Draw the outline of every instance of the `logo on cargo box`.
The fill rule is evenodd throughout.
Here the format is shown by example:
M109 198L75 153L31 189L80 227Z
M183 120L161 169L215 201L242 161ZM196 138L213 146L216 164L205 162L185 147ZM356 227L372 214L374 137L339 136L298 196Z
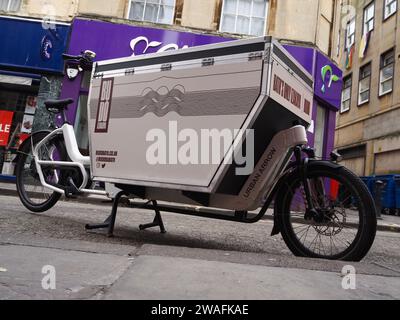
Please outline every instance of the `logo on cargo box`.
M107 133L108 131L109 121L111 109L112 95L113 90L114 78L108 78L106 79L102 79L100 91L100 94L97 114L95 130L96 133Z

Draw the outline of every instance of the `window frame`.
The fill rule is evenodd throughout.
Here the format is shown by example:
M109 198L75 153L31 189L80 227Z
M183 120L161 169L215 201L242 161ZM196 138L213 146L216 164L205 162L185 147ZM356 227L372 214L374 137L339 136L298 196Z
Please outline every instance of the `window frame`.
M375 26L375 9L376 9L375 5L375 1L372 1L364 7L363 12L363 34L364 36L367 32L371 32L374 30ZM372 18L367 21L366 20L366 15L368 11L368 10L372 5L373 7L373 14ZM367 31L368 25L372 20L372 29Z
M345 51L349 49L355 44L356 26L356 17L355 17L349 21L346 26L345 39ZM352 39L353 39L351 44L349 46L349 34L350 26L353 22L354 24L354 33L351 34Z
M380 65L378 93L379 98L384 96L393 92L394 87L395 73L395 63L396 59L395 54L396 56L395 48L391 48L383 53L380 57ZM393 66L393 70L392 75L391 77L383 81L382 80L382 73L384 69L388 67L389 66ZM390 81L391 80L392 81L392 85L391 89L384 92L382 92L381 87L384 82ZM392 52L393 54L393 60L391 63L384 65L385 56Z
M372 63L371 61L367 63L360 67L359 72L358 91L358 106L361 106L365 104L370 102L371 94L371 89L372 69ZM361 82L369 77L368 88L368 89L361 92ZM360 101L361 94L368 91L368 99L364 101ZM368 67L369 67L369 74L366 76L362 76L362 70Z
M127 20L134 21L144 22L151 23L160 24L173 25L175 21L175 15L177 4L176 6L176 2L178 1L174 0L172 20L171 23L164 23L158 22L159 18L160 9L161 5L161 0L159 0L158 6L157 21L153 22L154 21L145 20L146 6L148 4L148 0L129 0L128 4L127 19ZM130 19L130 15L132 8L132 3L135 2L140 2L144 3L144 8L142 18L143 19L139 20Z
M383 21L385 21L397 13L398 7L398 0L389 0L390 1L389 5L390 5L393 3L396 3L396 9L391 13L387 16L385 16L386 14L386 8L388 5L386 2L387 0L384 0L383 5Z
M223 24L225 17L224 10L225 12L226 1L230 1L228 0L223 0L222 3L220 17L219 32L224 32L228 33L244 35L251 36L259 36L251 34L251 30L252 22L253 18L260 18L262 17L252 15L248 16L247 15L239 14L239 0L236 0L236 11L234 15L235 19L235 23L234 30L233 32L225 31L222 30ZM239 33L237 30L237 25L238 17L240 16L245 17L250 19L249 29L249 33ZM269 6L271 0L265 0L266 2L266 6L264 14L264 24L263 28L264 32L261 36L265 36L266 34L266 29L268 21ZM250 0L251 2L251 14L253 14L253 4L254 0Z
M351 107L352 94L353 84L353 75L354 74L350 73L343 78L343 84L341 98L340 114L342 114L350 111ZM350 95L349 99L345 100L343 100L344 91L347 89L349 89L350 93ZM344 101L349 101L349 105L347 109L343 109L343 102L346 102ZM349 86L345 87L346 84L348 79L352 80L351 81Z
M17 10L13 11L10 10L11 4L13 1L17 1L15 0L8 0L7 7L8 8L2 11L7 12L17 12L21 9L22 1L22 0L19 1L19 6Z

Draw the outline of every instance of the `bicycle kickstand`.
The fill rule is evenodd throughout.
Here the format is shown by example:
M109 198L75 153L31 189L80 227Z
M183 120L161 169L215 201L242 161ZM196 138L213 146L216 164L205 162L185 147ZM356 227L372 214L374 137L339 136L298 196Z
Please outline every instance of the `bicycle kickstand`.
M113 201L112 211L110 216L101 224L87 224L85 227L86 230L89 230L104 229L108 228L108 232L107 236L109 237L113 237L118 207L122 196L126 195L126 193L122 191L118 193Z
M151 228L156 227L160 227L160 231L163 235L164 234L167 232L164 226L164 225L160 210L159 210L157 201L152 201L153 208L155 212L155 215L154 220L152 223L139 225L139 229L142 231Z

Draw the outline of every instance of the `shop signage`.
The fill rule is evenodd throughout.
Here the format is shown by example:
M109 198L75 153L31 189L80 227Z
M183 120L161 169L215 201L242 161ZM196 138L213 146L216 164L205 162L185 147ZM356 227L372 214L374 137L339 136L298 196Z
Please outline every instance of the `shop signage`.
M300 62L305 69L314 76L314 95L320 100L328 104L336 109L340 108L341 101L342 83L342 71L327 57L319 51L317 49L299 46L285 45L285 47L296 60Z
M52 39L47 35L43 37L41 44L41 51L40 49L41 56L43 60L47 61L51 60L53 51L53 47L54 47Z
M62 55L66 50L70 26L65 24L61 24L56 23L54 29L44 29L41 20L39 20L5 17L0 17L0 36L2 47L7 50L0 50L0 66L5 66L15 68L31 69L33 71L62 72L64 64L62 59Z
M334 75L333 69L331 65L326 65L321 68L321 75L323 83L322 87L320 89L322 93L326 93L327 89L330 89L333 83L338 81L341 79L335 73Z
M341 102L342 82L343 84L342 78L343 72L324 55L318 51L316 51L315 74L315 87L314 91L316 96L322 100L326 102L337 109L340 107Z
M9 139L12 122L13 117L14 113L13 112L0 110L0 146L4 147L8 145L8 141Z
M189 48L189 46L188 45L184 45L180 48L177 44L173 43L167 44L163 44L162 42L156 41L150 41L147 37L143 36L139 36L131 41L130 44L133 53L131 54L134 56L139 53L140 54L147 54L149 49L153 48L157 50L157 52L164 52L170 50L175 50ZM141 42L145 45L142 51L138 53L137 47Z
M85 50L90 50L96 52L97 56L96 60L99 61L124 57L135 56L148 53L162 52L170 50L180 49L232 40L231 38L227 38L209 35L186 32L181 32L163 29L111 23L78 18L73 21L69 52L71 54L79 54Z

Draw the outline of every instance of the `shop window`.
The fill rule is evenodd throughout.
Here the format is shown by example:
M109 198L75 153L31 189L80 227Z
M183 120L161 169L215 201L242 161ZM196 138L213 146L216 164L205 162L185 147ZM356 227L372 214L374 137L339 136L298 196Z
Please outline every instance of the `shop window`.
M168 24L173 24L175 9L175 0L130 0L129 17L129 20L144 21L155 23Z
M21 4L21 0L0 0L0 11L5 11L14 12L19 11Z
M317 117L315 125L315 141L314 146L317 158L323 158L324 145L324 141L326 128L326 120L327 114L326 109L318 105L317 108Z
M345 48L348 50L349 49L354 45L355 41L355 32L356 20L354 17L352 20L347 23L346 30L346 44Z
M225 32L257 36L261 36L265 34L268 11L268 0L224 0L223 2L220 26L220 31Z
M396 13L397 9L397 0L385 0L384 3L384 20L388 18L394 14Z
M13 160L15 159L19 145L32 131L33 120L35 115L37 103L37 96L38 86L24 86L17 84L12 84L0 83L0 111L12 113L8 138L0 143L0 175L14 175L14 165Z
M77 138L77 142L81 153L85 155L89 155L89 149L88 126L88 96L91 78L91 72L86 70L83 74L81 81L81 85L79 98L77 111L75 123L75 134Z
M85 155L89 155L89 148L88 125L88 107L87 109L88 103L88 96L85 94L81 94L79 98L78 107L75 124L75 134L77 138L77 142L81 153Z
M343 81L343 85L341 107L341 113L345 112L350 110L351 101L352 81L352 75L345 77Z
M369 63L361 68L360 71L359 90L358 105L361 105L365 103L369 102L370 97L370 93L371 73L371 63Z
M365 34L373 30L374 29L374 25L375 7L375 3L373 2L367 6L364 10L364 17L363 30L363 34Z
M389 93L393 91L394 66L395 57L394 56L394 49L392 49L381 56L380 78L379 89L379 96L382 96Z

